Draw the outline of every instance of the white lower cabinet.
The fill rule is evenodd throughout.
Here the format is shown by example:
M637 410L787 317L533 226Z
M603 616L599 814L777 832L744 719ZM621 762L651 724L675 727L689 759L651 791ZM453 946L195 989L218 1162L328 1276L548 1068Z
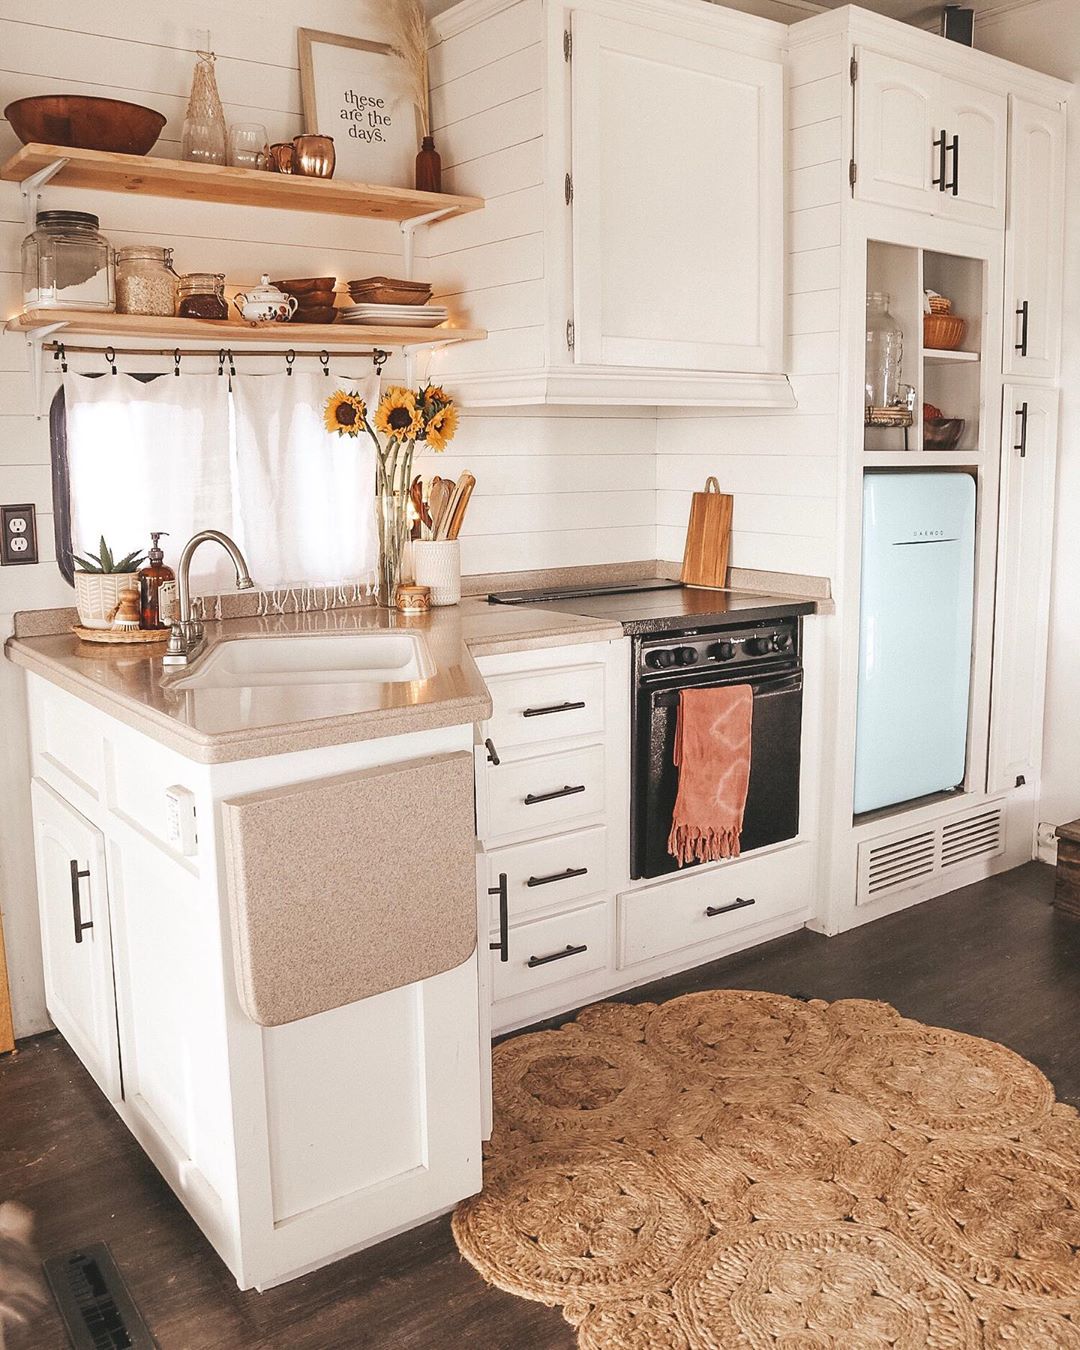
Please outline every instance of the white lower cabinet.
M35 778L32 788L38 890L47 1006L51 1018L110 1101L119 1101L122 1094L104 838L100 831L43 781Z

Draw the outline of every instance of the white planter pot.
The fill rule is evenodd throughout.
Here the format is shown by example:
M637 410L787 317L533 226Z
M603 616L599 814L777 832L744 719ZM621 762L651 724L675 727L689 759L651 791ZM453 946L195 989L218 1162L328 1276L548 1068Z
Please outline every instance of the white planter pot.
M75 571L74 575L76 598L80 624L85 627L95 629L108 629L118 606L121 593L130 588L139 589L138 572L98 574Z
M415 540L412 544L414 569L416 584L430 587L432 606L443 606L457 604L461 596L461 577L460 544L459 540L429 541Z

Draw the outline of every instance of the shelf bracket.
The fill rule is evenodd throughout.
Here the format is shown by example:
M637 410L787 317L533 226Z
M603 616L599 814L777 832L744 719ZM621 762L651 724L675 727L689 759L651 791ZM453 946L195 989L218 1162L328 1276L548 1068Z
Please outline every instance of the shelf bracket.
M33 394L33 405L35 417L39 420L45 415L41 407L41 393L43 385L43 345L53 334L67 327L66 322L56 322L26 330L25 335L28 351Z
M412 280L415 248L415 233L418 228L432 223L454 213L455 208L447 207L407 220L401 221L400 226L403 242L403 267L405 280Z
M19 183L23 200L24 218L27 233L32 233L36 226L36 218L41 189L70 161L65 157L59 157Z

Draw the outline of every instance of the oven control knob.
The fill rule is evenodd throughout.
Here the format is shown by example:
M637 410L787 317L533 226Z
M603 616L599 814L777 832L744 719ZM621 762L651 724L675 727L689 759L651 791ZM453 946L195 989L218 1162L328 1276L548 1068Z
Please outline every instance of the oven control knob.
M773 650L772 637L749 638L744 645L744 649L748 654L757 656L769 654Z
M733 659L735 652L735 648L733 643L724 639L712 648L711 655L720 661L725 662Z
M679 665L684 666L692 665L698 661L699 655L696 648L689 646L685 646L677 650L676 656L676 660Z
M646 664L651 667L656 668L665 668L675 664L675 653L670 649L661 649L648 653L646 660Z
M785 652L791 649L792 643L791 636L787 633L779 632L774 635L772 643L773 650L780 652Z

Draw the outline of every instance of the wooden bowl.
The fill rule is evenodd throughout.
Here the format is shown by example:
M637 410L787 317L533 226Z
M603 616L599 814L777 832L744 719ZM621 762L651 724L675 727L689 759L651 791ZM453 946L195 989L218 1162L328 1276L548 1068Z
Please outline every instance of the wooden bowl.
M924 449L928 451L950 451L956 447L963 433L966 424L963 418L929 418L924 420L923 438Z
M338 311L333 305L316 307L299 307L291 318L291 322L307 324L331 324L337 319Z
M24 98L10 103L3 112L23 144L35 142L106 152L146 155L155 144L168 119L161 113L141 105L114 99L74 95L49 95Z
M336 293L333 289L304 292L289 292L285 286L280 288L288 294L294 295L299 303L299 308L307 309L333 307L336 300Z
M362 279L347 282L348 291L354 303L419 305L428 303L432 294L432 287L427 283L382 277Z
M288 294L292 294L300 297L315 292L328 292L333 293L336 285L337 277L319 277L272 281L272 284Z
M967 324L965 320L949 314L927 314L923 316L924 332L923 347L932 350L955 350L960 347L966 334Z

